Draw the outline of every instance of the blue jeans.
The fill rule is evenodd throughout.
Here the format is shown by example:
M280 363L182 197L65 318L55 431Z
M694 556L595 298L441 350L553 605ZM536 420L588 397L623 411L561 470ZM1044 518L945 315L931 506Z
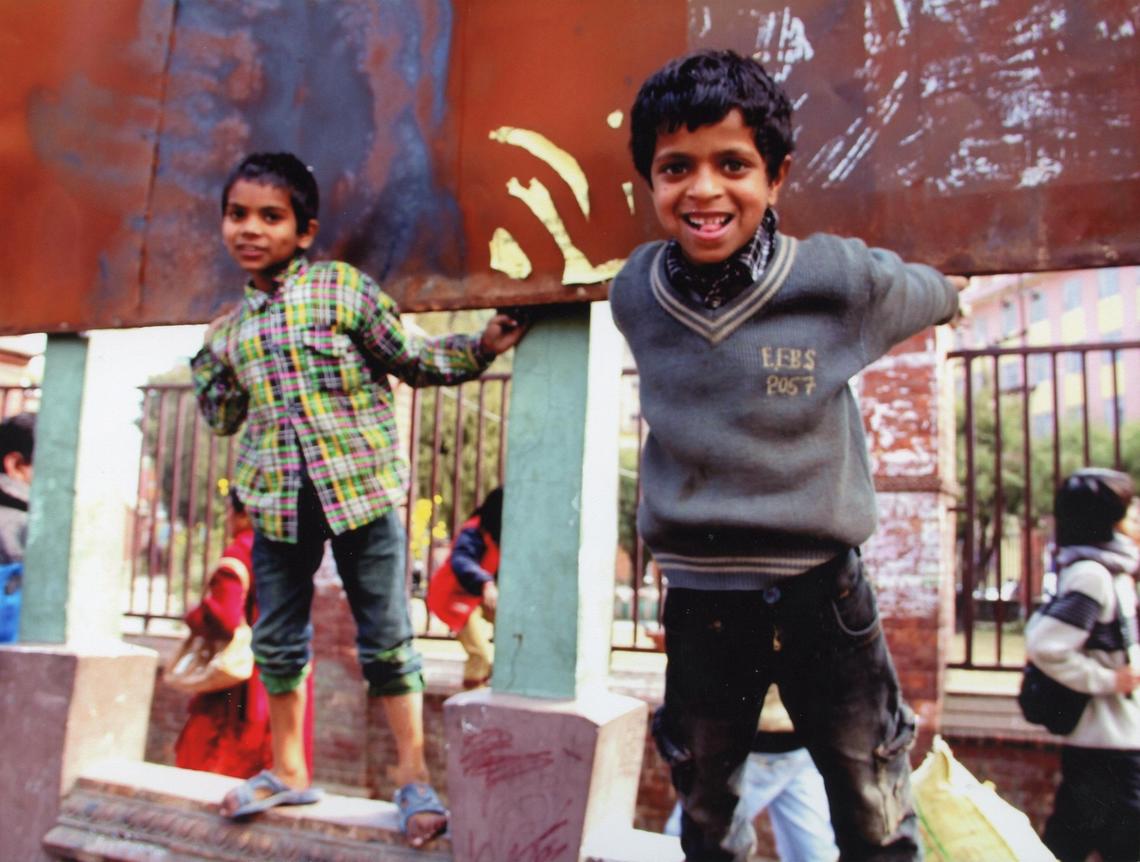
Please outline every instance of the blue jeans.
M775 837L777 853L782 862L835 862L838 855L828 813L827 797L822 778L805 748L775 753L752 752L746 760L736 784L739 800L725 846L738 854L749 854L757 841L752 821L762 812L766 811ZM680 836L681 810L679 802L664 829L665 834Z
M404 529L394 510L355 530L333 536L313 487L308 480L303 481L298 502L298 542L292 543L274 541L256 532L252 555L259 616L253 628L252 650L267 690L273 695L290 691L301 685L311 661L313 577L322 561L326 539L330 540L337 567L357 628L357 654L372 695L397 695L423 691L422 660L413 647L413 631L408 609L404 569Z
M765 591L708 591L669 589L664 612L667 658L665 706L654 726L659 748L671 766L673 782L683 806L681 843L688 860L718 862L735 858L722 844L729 834L738 799L731 780L750 752L764 695L773 681L825 784L836 841L843 860L913 860L922 858L910 786L908 752L915 740L915 715L902 701L897 678L883 635L874 596L857 552L853 551Z

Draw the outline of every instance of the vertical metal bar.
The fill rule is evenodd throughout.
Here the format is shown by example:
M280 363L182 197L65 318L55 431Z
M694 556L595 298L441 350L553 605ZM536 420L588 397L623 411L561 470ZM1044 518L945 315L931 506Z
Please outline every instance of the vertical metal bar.
M425 583L429 582L434 570L434 540L433 529L436 517L436 499L438 495L440 450L441 445L442 403L442 389L436 388L433 393L434 397L432 450L432 460L430 472L430 485L429 489L430 513L428 524L428 530L427 559L424 572Z
M964 649L964 665L970 668L973 664L973 639L975 618L973 600L976 555L974 531L977 515L976 482L971 480L975 475L975 436L973 401L973 380L972 357L967 354L964 358L964 393L965 421L964 440L966 447L966 471L968 479L966 490L966 523L964 541L961 606L963 615Z
M1084 465L1091 465L1090 432L1087 365L1087 350L1081 349L1080 354L1082 401L1082 425Z
M466 510L463 506L462 495L464 431L463 424L464 417L463 384L454 387L456 407L453 450L454 456L454 469L452 485L452 506L450 536L454 539L458 534L459 527L463 520Z
M1000 665L1002 653L1002 631L1004 620L1002 597L1003 576L1002 555L1002 544L1004 536L1004 517L1003 446L1001 401L1001 384L999 372L999 357L996 353L993 357L994 381L994 473L995 493L992 529L992 539L994 554L994 571L996 587L996 603L994 607L995 642L995 660Z
M507 450L506 442L509 418L508 404L510 385L510 378L505 378L502 383L500 402L499 460L498 465L498 484L502 486L505 482L505 474Z
M146 448L145 443L149 414L153 402L151 390L142 387L143 401L141 406L142 412L142 422L143 444L140 448L138 475L131 534L131 554L129 566L130 576L129 580L130 588L128 606L130 613L135 611L135 599L139 572L138 560L141 544L140 528L142 523L139 510L143 497L145 485ZM153 525L153 508L151 511Z
M405 516L405 532L409 550L405 555L405 579L407 587L410 591L415 562L412 557L411 546L413 535L413 518L418 489L419 456L420 412L421 403L419 390L412 388L411 393L409 432L409 472L407 502Z
M205 528L205 539L200 558L202 577L198 587L198 594L203 594L215 556L212 552L215 535L213 509L217 486L217 459L219 438L210 433L208 437L206 485L206 499L204 516ZM223 524L223 535L220 548L225 548L225 528ZM228 505L228 501L223 501L223 512ZM200 428L204 424L199 417L198 424Z
M477 506L483 499L483 478L484 460L483 453L485 420L485 400L486 380L480 379L478 383L476 438L476 453L474 485L474 495Z
M179 502L182 491L182 458L184 447L184 430L185 408L181 393L175 390L173 394L175 401L174 451L172 457L172 476L170 500L168 510L169 535L167 561L167 586L163 611L165 615L171 615L171 603L174 574L176 567L175 552L175 526L179 509Z
M1022 539L1022 560L1021 585L1023 616L1027 621L1032 607L1032 565L1031 556L1033 523L1033 479L1030 436L1030 417L1029 402L1030 396L1029 379L1029 356L1023 352L1021 359L1022 438L1023 467L1024 475L1023 514Z
M163 390L157 390L158 411L154 455L152 466L152 479L149 495L149 509L151 516L148 556L147 604L144 619L144 631L150 620L154 615L154 582L160 563L157 532L158 520L158 508L162 475L161 466L165 457L166 445L166 423L167 399Z
M1122 437L1121 430L1123 411L1119 405L1118 353L1117 349L1113 348L1109 351L1110 355L1112 388L1111 412L1112 416L1114 469L1123 470L1121 442Z
M186 535L186 544L182 562L183 574L182 594L183 600L182 609L183 613L191 607L191 592L190 588L192 551L195 539L198 534L196 512L198 484L197 478L198 474L197 467L200 438L200 426L197 420L196 408L191 401L190 414L190 454L189 458L190 474L186 479L187 488ZM192 398L191 393L183 391L180 395L179 402L180 408L184 414L188 399ZM187 424L185 414L180 421L180 426Z
M1058 350L1051 350L1050 355L1052 389L1053 451L1053 487L1054 493L1059 486L1062 478L1061 473L1061 454L1060 407L1059 384L1057 364Z

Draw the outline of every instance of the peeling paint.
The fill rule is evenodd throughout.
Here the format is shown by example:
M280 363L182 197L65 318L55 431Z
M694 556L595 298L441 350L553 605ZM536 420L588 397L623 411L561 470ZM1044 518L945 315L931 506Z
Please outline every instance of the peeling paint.
M626 199L628 209L631 215L635 215L635 204L633 192L633 183L629 181L624 181L621 186Z
M1022 171L1018 187L1033 187L1045 184L1054 178L1060 176L1063 170L1063 164L1059 161L1039 154L1038 162L1034 165L1027 167Z
M533 177L525 188L516 177L512 177L507 184L508 193L524 202L535 216L542 222L562 253L564 260L562 283L568 285L599 283L613 278L624 263L624 259L614 259L596 266L590 263L584 254L573 244L546 186Z
M532 271L532 266L530 260L509 231L501 227L495 230L489 243L490 249L490 265L492 269L503 273L513 279L524 279L529 276Z
M582 213L588 218L590 213L589 194L589 184L585 174L577 160L569 153L559 147L543 135L532 130L508 127L504 126L491 131L489 135L490 139L502 143L522 148L550 166L571 189Z
M752 56L763 64L777 81L785 81L795 65L812 60L815 55L814 49L808 38L803 20L793 14L790 7L785 7L781 13L771 12L762 18L758 26Z

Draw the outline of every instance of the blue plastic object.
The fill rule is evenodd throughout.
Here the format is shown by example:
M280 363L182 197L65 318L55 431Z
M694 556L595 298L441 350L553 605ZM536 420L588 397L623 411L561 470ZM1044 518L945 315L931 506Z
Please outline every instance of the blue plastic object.
M22 582L23 562L0 565L0 643L15 643L18 638L22 591Z

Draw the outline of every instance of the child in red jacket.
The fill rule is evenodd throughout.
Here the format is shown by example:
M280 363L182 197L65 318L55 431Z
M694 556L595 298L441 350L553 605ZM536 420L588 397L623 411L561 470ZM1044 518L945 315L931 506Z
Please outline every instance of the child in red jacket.
M176 766L183 768L207 771L245 779L273 766L267 694L255 664L251 679L232 688L193 695L188 707L188 719L175 744ZM229 637L243 621L252 625L258 615L252 576L251 556L254 533L244 506L232 490L228 498L226 531L231 540L210 577L201 603L186 615L185 621L194 633ZM306 680L308 687L304 734L305 756L311 773L313 754L313 677L311 673Z
M467 654L463 678L464 688L474 688L484 684L490 679L493 660L493 650L490 640L498 596L496 581L500 555L499 546L501 532L503 489L499 487L491 491L463 526L454 542L448 559L433 575L429 584L427 599L427 607L454 632Z

